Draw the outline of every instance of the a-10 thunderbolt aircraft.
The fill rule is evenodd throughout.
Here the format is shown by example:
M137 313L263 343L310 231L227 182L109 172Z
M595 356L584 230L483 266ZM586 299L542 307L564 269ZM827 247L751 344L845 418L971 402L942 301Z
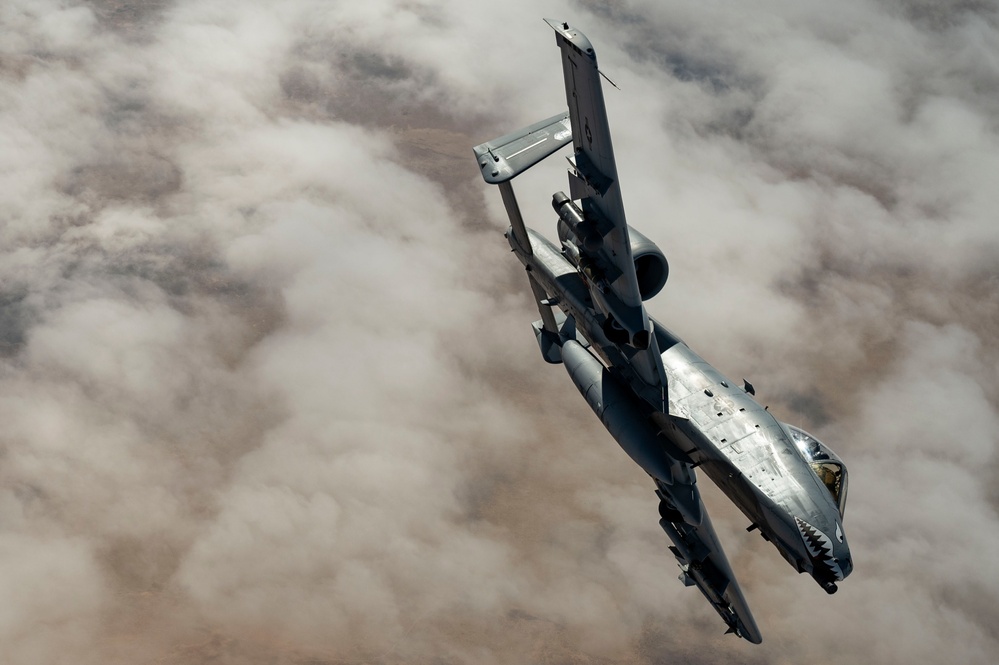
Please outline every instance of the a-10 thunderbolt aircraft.
M756 644L763 640L705 509L697 486L695 467L702 469L751 521L748 530L757 529L799 573L808 572L829 594L852 571L852 560L842 524L847 488L847 467L829 448L808 433L779 421L754 399L753 385L730 381L660 323L649 317L642 303L660 292L668 277L668 263L658 247L626 222L596 57L589 39L568 24L545 20L554 29L561 54L568 111L473 148L485 182L498 185L511 223L505 237L524 266L542 318L532 325L545 361L563 365L581 394L622 448L652 477L659 500L660 525L670 539L684 585L696 585L734 633ZM525 226L510 180L572 141L568 194L556 191L551 202L558 216L559 247Z

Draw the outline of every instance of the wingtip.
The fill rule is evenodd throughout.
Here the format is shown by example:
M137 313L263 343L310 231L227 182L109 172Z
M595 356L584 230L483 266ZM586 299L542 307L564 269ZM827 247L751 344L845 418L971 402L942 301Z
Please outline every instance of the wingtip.
M738 620L739 626L738 635L752 644L761 644L763 640L762 635L751 614L747 616L740 616Z
M739 627L731 624L724 634L734 634L744 639L753 644L762 644L762 637L758 630L754 630L750 632L745 632L745 626Z

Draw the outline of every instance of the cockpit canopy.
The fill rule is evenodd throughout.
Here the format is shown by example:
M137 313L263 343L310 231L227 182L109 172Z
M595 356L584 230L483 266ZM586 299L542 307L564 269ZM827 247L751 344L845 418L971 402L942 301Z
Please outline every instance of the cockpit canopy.
M794 426L786 425L792 438L815 474L828 490L838 505L839 511L842 517L845 509L848 481L848 475L846 466L840 458L827 446L808 433Z

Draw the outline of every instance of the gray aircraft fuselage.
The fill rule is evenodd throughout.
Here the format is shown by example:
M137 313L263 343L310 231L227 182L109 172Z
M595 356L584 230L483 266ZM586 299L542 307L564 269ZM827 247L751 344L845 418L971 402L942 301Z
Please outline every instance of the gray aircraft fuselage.
M792 436L792 430L780 422L742 388L725 377L658 322L653 323L669 384L667 412L648 405L647 416L656 422L667 456L672 452L675 459L662 465L675 468L677 457L703 470L798 571L808 573L829 592L853 570L852 558L842 526L840 507L812 469L810 460ZM588 289L580 272L544 237L528 229L533 252L524 253L508 231L510 246L527 269L557 299L559 308L571 314L592 349L604 360L615 380L643 391L645 387L624 360L619 346L607 340L588 302ZM640 463L654 479L663 481L661 468ZM841 487L839 504L845 504L846 487ZM647 457L660 458L654 451L644 451Z

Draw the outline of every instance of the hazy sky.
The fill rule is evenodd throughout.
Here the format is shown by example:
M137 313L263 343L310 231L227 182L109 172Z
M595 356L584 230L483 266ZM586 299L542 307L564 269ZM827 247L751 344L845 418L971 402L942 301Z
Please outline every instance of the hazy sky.
M999 225L999 7L990 2L628 2L424 1L151 2L6 0L0 11L0 662L25 664L574 663L995 663L999 656ZM480 180L470 147L565 108L559 55L544 15L583 29L618 89L605 91L629 222L659 243L671 262L671 281L648 309L728 376L749 378L777 416L816 434L844 457L852 474L846 523L857 569L833 597L793 571L704 477L701 489L765 639L758 647L732 637L697 590L684 588L658 521L653 485L602 429L560 368L543 364L529 325L536 315L520 265L509 253L499 195ZM553 234L550 194L568 185L558 156L516 182L527 223Z

